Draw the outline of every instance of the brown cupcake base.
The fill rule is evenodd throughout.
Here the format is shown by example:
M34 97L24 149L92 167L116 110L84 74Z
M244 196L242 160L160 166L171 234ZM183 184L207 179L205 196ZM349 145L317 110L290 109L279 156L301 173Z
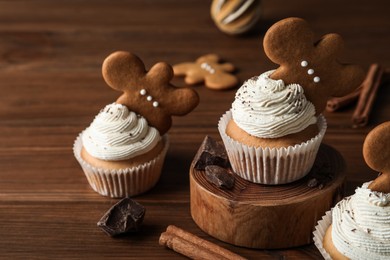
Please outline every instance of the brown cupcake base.
M312 233L318 220L336 203L342 198L345 164L341 155L330 146L322 144L320 148L313 168L307 176L293 183L272 186L252 183L236 176L234 187L230 190L218 188L206 180L205 172L194 169L195 161L190 165L191 215L195 222L203 231L216 238L225 242L244 247L266 249L287 248L305 245L312 242Z
M112 168L102 168L93 166L82 157L81 154L83 147L81 138L81 134L75 141L73 149L75 156L83 170L86 177L92 189L101 195L113 198L121 198L135 196L143 193L154 187L158 181L160 177L164 161L169 145L168 135L163 136L163 147L159 154L154 158L139 165L120 169Z

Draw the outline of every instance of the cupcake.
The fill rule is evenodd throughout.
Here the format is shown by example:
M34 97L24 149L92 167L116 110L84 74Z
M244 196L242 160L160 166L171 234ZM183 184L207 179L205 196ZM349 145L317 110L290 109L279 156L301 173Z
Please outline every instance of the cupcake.
M340 36L329 33L316 42L307 22L299 18L288 18L274 24L267 32L264 38L264 46L265 52L270 59L281 66L277 69L268 71L246 81L237 92L231 109L224 114L219 122L218 128L228 153L233 170L241 177L254 183L271 184L279 184L290 183L303 177L311 170L326 129L326 120L321 114L325 107L327 99L331 96L342 96L356 88L362 81L365 73L357 66L340 64L336 59L342 42Z
M322 233L318 233L316 243L325 258L337 260L338 259L390 259L390 193L377 192L368 188L370 182L366 182L360 187L356 189L355 194L342 200L333 208L326 221L322 220L319 224L322 228ZM317 231L321 228L317 226Z
M102 195L112 197L124 197L138 195L150 189L158 182L162 169L164 160L169 144L167 132L171 126L172 120L171 115L185 115L195 108L199 101L198 95L193 90L186 88L177 88L169 83L173 75L172 69L167 63L158 63L147 72L141 60L134 55L126 52L115 52L105 59L103 66L103 76L110 87L125 92L117 101L104 107L89 126L77 138L74 145L74 153L81 166L90 185L95 191Z
M388 146L390 142L390 121L377 127L369 133L365 141L363 148L364 159L369 166L376 171L380 171L381 175L373 181L365 183L360 187L355 190L355 194L342 200L329 212L319 222L314 233L314 238L315 244L325 259L390 259L390 166L389 162L390 156L390 150Z

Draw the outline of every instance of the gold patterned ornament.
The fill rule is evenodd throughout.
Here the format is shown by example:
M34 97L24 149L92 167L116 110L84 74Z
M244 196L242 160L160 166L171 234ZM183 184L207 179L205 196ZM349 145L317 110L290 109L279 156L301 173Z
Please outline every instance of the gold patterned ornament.
M250 30L255 26L259 19L261 14L260 9L260 0L213 0L211 7L211 16L218 28L222 31L228 34L235 35L244 33Z

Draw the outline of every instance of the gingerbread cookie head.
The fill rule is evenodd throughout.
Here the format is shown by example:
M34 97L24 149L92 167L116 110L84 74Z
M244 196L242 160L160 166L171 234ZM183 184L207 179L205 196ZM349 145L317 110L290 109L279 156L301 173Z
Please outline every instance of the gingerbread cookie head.
M264 49L266 54L272 61L281 66L270 77L276 80L281 79L287 84L296 83L301 85L304 89L307 99L311 101L315 106L317 116L325 109L327 100L330 96L342 96L347 94L359 86L363 80L365 75L364 71L358 66L340 63L338 59L343 48L343 39L337 34L327 34L317 40L314 38L314 34L305 20L298 18L287 18L276 23L268 30L264 38Z
M215 54L208 54L198 58L195 62L187 62L178 64L173 66L175 76L185 76L185 82L190 85L196 84L204 82L204 83L208 88L216 90L222 90L229 89L235 87L238 83L238 78L230 73L235 70L234 64L228 63L224 63L220 62L220 57Z
M365 140L363 146L363 156L368 166L378 172L382 174L370 184L369 188L373 190L381 192L390 193L390 121L381 124L370 131Z
M136 55L127 52L119 51L113 53L107 57L103 63L102 72L104 78L106 82L110 87L123 93L116 102L127 106L129 110L137 113L145 117L150 125L158 129L161 135L167 132L171 126L172 122L171 116L176 115L185 115L194 109L199 104L199 98L196 92L189 88L177 88L170 83L173 76L173 71L170 65L163 62L157 63L148 71L146 71L144 64Z

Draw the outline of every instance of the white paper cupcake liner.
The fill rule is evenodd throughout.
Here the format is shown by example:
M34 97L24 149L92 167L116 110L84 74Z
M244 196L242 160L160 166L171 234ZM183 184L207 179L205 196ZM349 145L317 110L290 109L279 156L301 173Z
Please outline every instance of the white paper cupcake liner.
M93 190L102 195L114 198L120 198L138 195L147 191L156 185L160 177L164 161L169 145L168 135L163 136L164 148L157 157L150 161L135 167L121 169L117 170L98 168L95 167L86 162L81 156L82 144L81 134L76 139L73 148L74 154L81 166L89 183Z
M221 118L219 122L218 127L221 136L228 154L228 156L234 172L241 177L251 182L265 184L273 184L271 185L290 183L303 177L309 172L313 165L319 148L327 127L325 118L321 115L318 117L317 124L319 129L319 133L311 139L301 144L284 148L258 148L245 145L229 137L226 133L226 127L232 117L231 111L227 111Z
M315 245L325 260L332 260L332 258L331 257L323 247L323 239L327 230L331 224L332 222L332 215L331 210L325 213L321 220L319 220L313 232L313 240Z

